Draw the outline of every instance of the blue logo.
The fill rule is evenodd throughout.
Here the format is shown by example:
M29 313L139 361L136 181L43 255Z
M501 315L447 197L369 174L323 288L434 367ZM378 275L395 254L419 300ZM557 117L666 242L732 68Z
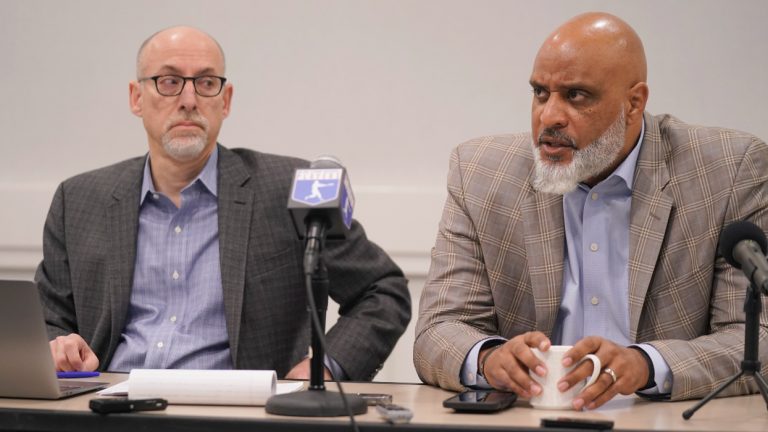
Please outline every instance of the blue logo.
M298 170L297 172L292 194L292 200L313 206L337 200L339 196L339 189L342 170L338 169L325 169L323 170Z

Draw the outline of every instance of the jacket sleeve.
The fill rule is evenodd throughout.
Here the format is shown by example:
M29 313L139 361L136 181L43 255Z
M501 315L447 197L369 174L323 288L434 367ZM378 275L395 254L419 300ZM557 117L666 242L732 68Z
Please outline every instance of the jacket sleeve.
M451 156L448 178L448 195L439 226L436 243L432 251L432 263L420 303L414 350L414 364L421 379L427 383L452 390L461 390L460 371L467 354L476 343L490 336L499 334L494 304L482 249L476 228L465 202L466 198L462 178L460 154L457 147Z
M43 259L36 271L35 278L41 298L49 339L53 339L59 336L78 332L71 284L69 262L65 239L64 216L65 201L63 184L56 191L45 222L43 234Z
M354 221L348 238L342 241L327 240L325 258L331 285L329 296L340 305L339 320L327 333L328 353L341 367L350 380L371 380L381 368L383 363L406 328L411 316L411 301L406 279L400 269L381 248L368 240L361 225Z
M672 370L673 382L671 398L677 400L703 397L740 371L744 353L745 319L744 305L749 282L741 271L730 266L720 255L716 254L709 306L709 328L706 334L690 340L669 339L648 342L659 351ZM735 176L729 192L728 205L722 227L739 220L748 220L765 230L768 226L768 145L754 137L741 160L734 164ZM768 296L761 294L762 312L759 317L759 347L758 358L763 360L761 374L768 377L768 318ZM757 392L757 387L753 379L747 376L743 376L723 390L719 396L737 395ZM685 326L691 323L682 322L675 325ZM719 183L722 179L708 179Z

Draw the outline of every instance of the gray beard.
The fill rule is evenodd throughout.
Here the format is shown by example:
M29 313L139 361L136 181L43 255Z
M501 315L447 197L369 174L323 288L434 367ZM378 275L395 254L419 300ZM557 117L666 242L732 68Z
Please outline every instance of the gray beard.
M202 130L197 133L192 134L175 136L169 131L164 134L161 138L161 143L163 148L170 157L178 161L183 162L192 160L199 156L206 146L206 141L209 124L206 118L196 113L193 114L185 113L176 117L167 119L166 130L169 130L171 125L178 120L185 120L194 121L201 125Z
M166 134L162 138L162 145L167 154L174 159L178 161L189 161L199 156L204 149L206 144L205 137L196 135L176 137L171 137Z
M538 138L532 138L532 144L534 159L533 188L540 192L563 195L575 189L579 183L598 176L612 166L619 156L623 147L626 133L625 115L623 107L617 118L601 135L585 148L574 150L571 162L567 165L547 160L542 157L537 147ZM573 145L574 141L571 137L566 137Z

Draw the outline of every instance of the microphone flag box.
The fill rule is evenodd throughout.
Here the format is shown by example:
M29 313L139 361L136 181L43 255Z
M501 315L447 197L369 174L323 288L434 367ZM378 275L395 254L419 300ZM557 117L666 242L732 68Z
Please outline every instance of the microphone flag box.
M293 223L300 238L306 238L306 223L309 217L319 217L325 220L327 228L326 233L328 239L343 239L351 226L354 203L354 196L351 189L348 176L344 168L338 168L309 168L296 170L290 196L288 200L288 208L291 214Z

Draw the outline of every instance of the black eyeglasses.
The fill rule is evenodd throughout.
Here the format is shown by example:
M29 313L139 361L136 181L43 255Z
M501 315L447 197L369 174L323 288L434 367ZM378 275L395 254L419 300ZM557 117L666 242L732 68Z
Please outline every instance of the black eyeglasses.
M188 80L192 81L196 93L201 96L206 97L213 97L219 95L226 81L226 77L214 76L208 76L186 77L175 75L158 75L150 77L140 78L137 81L153 80L156 88L159 94L165 96L176 96L182 93L185 85Z

